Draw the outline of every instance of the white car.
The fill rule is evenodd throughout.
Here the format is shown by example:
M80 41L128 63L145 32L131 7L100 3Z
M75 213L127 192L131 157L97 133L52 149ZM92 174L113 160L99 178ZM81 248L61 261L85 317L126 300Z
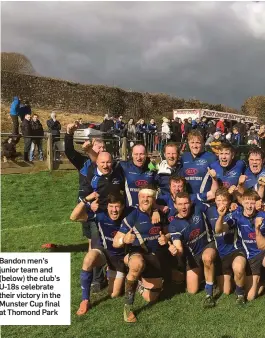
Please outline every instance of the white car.
M98 130L91 128L86 128L84 129L77 129L74 133L74 141L77 143L83 143L87 140L93 138L100 138L102 137L104 133Z

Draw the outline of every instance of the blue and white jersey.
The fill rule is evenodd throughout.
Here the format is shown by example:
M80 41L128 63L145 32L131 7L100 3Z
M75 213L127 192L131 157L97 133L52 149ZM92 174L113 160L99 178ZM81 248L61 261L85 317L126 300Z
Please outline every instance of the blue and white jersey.
M157 224L152 224L150 215L142 211L138 208L137 208L128 215L128 216L124 218L120 227L119 231L126 234L132 229L133 229L132 233L136 236L135 240L132 244L132 247L137 247L142 248L145 252L150 253L156 253L159 248L161 247L158 242L159 234L162 230L165 225L162 221Z
M253 188L257 191L259 187L258 181L260 177L265 177L265 167L263 167L259 174L253 174L249 167L247 167L244 173L247 177L247 178L244 185L245 187L245 188L249 189Z
M210 165L210 168L215 170L217 175L217 179L223 183L224 187L228 188L233 185L238 185L238 182L239 178L243 173L245 169L245 162L241 160L235 161L232 162L230 166L226 167L222 167L220 164L219 160Z
M125 254L124 248L114 248L113 245L113 240L117 232L119 231L122 220L122 218L118 220L114 221L110 218L107 212L99 212L95 214L95 220L99 231L99 235L100 235L97 243L95 243L92 239L92 249L96 247L102 247L107 250L110 255L113 256L124 256Z
M169 226L169 231L172 241L177 240L181 240L184 245L188 247L193 256L199 255L204 249L209 242L213 241L213 234L211 229L206 220L205 213L209 206L205 204L200 202L195 202L192 207L190 216L186 218L180 218L176 216Z
M155 186L155 178L156 172L149 170L147 163L142 167L138 167L134 165L132 161L121 161L120 164L124 178L125 184L126 206L134 206L138 205L138 195L140 188L149 185Z
M206 212L206 217L210 224L214 234L214 238L216 245L216 247L218 251L221 258L232 253L236 250L238 249L242 249L242 244L241 240L238 235L237 228L234 227L229 229L228 232L216 233L215 230L216 226L216 222L219 216L216 205L212 205ZM225 222L230 219L231 219L232 215L232 213L227 213L224 218Z
M177 213L177 211L174 204L174 201L171 194L170 193L166 193L166 194L159 196L157 200L156 201L157 205L167 206L169 207L169 211L167 213L167 218L169 222L169 223L173 220ZM201 194L191 194L190 196L192 203L196 203L198 201L206 202L207 200L207 193L203 193Z
M207 168L211 164L217 160L216 155L210 152L205 152L201 153L195 157L189 152L184 152L181 157L181 162L182 166L181 175L186 178L188 192L193 193L201 193L209 191L211 188L212 180L208 172Z
M231 218L227 222L230 229L237 227L239 235L242 241L242 244L245 250L248 259L252 259L263 251L257 248L256 238L255 225L255 218L260 217L265 218L265 212L262 211L257 213L254 217L248 217L244 216L243 211L240 207L239 210L233 211ZM261 232L265 237L265 228L264 223L261 228Z

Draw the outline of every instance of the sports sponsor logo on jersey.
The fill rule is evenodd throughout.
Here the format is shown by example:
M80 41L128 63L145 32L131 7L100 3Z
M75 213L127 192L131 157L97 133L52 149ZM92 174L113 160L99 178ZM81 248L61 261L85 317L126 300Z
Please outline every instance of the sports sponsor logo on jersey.
M195 229L190 233L189 238L189 240L192 240L198 237L200 233L200 229L198 228L199 229Z
M249 232L248 237L249 239L254 240L256 239L256 233L254 232L250 233Z
M161 229L160 226L154 226L156 227L152 227L149 231L150 236L151 235L155 235L159 233Z
M170 222L174 220L174 216L170 216L169 218L168 216L168 221Z
M186 175L191 176L196 175L198 173L198 169L194 168L189 168L185 170Z
M138 187L143 187L149 184L148 183L146 180L137 180L136 182L135 180L135 185Z
M114 178L112 181L112 184L120 184L120 181L118 179Z

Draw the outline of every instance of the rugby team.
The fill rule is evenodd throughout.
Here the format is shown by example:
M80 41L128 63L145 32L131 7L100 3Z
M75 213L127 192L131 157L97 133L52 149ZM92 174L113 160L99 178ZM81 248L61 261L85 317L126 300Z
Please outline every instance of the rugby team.
M201 283L205 280L205 291L204 308L211 308L216 305L215 292L229 294L235 290L235 300L238 305L243 305L247 301L252 301L263 292L265 281L265 224L264 200L265 178L264 155L259 147L251 148L248 155L248 163L235 159L235 149L228 143L221 143L218 157L213 153L205 151L203 138L199 131L193 129L188 136L189 151L180 155L177 145L173 143L166 144L164 150L164 159L156 172L148 167L150 160L143 145L135 145L132 150L132 159L127 161L113 161L111 154L105 151L105 143L100 139L85 142L83 147L88 156L83 155L74 149L73 133L78 127L78 123L68 124L65 139L65 151L68 158L79 171L79 190L78 203L70 215L70 220L82 222L84 234L89 238L89 249L84 259L80 276L82 299L76 315L85 315L91 307L90 296L93 278L103 266L107 266L108 293L112 297L118 297L124 293L124 322L133 323L137 320L133 310L135 294L137 290L148 303L157 301L163 287L185 287L188 293L195 294L200 289Z

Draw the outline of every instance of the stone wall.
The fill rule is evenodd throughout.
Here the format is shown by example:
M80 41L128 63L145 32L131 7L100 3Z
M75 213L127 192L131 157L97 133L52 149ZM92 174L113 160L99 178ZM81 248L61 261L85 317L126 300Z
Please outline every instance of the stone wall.
M94 114L103 114L108 112L116 116L121 114L127 117L133 117L136 119L140 117L162 116L171 114L173 109L188 108L203 108L236 113L236 109L230 109L221 105L214 105L201 102L197 100L187 100L163 94L155 94L132 92L125 91L119 88L109 87L102 85L84 85L72 82L49 78L2 71L1 75L2 87L2 95L1 100L5 103L10 104L14 96L19 96L25 99L29 99L33 107L46 109L87 113Z

